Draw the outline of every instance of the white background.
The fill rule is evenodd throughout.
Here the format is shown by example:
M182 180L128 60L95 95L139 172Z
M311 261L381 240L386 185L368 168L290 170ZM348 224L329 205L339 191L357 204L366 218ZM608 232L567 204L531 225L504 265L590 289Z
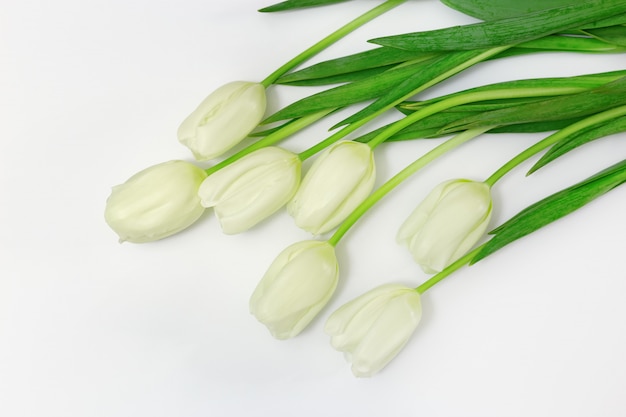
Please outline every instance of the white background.
M242 236L224 236L210 210L196 225L181 234L152 244L120 244L103 219L104 204L111 188L145 167L170 159L190 159L190 153L175 140L178 125L213 88L235 79L260 80L292 56L379 2L355 1L317 9L269 15L255 12L270 1L122 0L3 0L0 18L0 223L0 415L7 417L245 416L394 415L452 416L626 416L626 322L625 223L626 187L619 188L575 213L515 243L477 265L459 271L424 295L424 316L418 330L403 352L381 373L370 379L357 379L323 332L324 319L338 306L377 285L392 281L414 286L428 278L393 239L400 223L434 185L455 176L482 180L513 155L546 135L484 136L464 145L405 183L371 211L338 245L342 283L329 305L304 333L290 341L277 341L247 312L248 297L272 260L286 245L308 238L283 211ZM525 179L524 173L533 160L513 172L494 187L494 226L536 200L576 182L626 157L626 135L620 134L587 145ZM501 80L547 76L563 76L624 68L624 55L541 54L480 65L426 93L422 98ZM367 38L472 22L434 0L415 0L388 13L315 58L330 58L370 48ZM377 151L379 183L439 142L435 140L382 145ZM297 152L325 137L330 121L306 130L283 145ZM317 89L280 87L270 89L271 111Z

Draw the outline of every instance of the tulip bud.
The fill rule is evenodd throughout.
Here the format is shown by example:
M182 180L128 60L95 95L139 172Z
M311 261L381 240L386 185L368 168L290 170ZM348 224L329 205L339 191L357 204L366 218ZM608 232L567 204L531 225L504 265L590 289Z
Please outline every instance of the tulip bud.
M293 216L297 226L316 235L324 233L336 227L368 196L374 186L375 176L375 167L372 149L366 144L349 141L334 144L326 150L317 158L304 178L302 183L294 197L288 205L288 211Z
M115 186L106 202L105 219L108 224L119 236L121 241L128 241L138 243L157 240L176 233L188 227L198 219L204 211L197 194L198 188L207 175L204 170L187 162L175 160L152 166L134 175L123 184Z
M397 236L398 242L407 245L415 260L427 273L439 272L452 263L467 253L484 234L489 222L492 211L492 203L489 186L485 183L459 179L445 182L436 187L408 218L401 227Z
M300 182L301 162L297 155L278 147L266 147L253 152L208 176L199 188L198 193L201 199L201 204L205 207L213 207L224 233L231 234L239 233L247 230L277 211L291 199L296 191Z
M250 311L260 322L267 326L272 335L278 339L285 339L293 337L301 332L326 304L334 292L338 281L338 264L335 253L334 247L325 241L315 241L311 240L296 243L286 248L274 261L252 294L250 301Z
M244 139L260 122L265 113L266 105L265 87L258 83L238 81L229 83L219 88L212 93L183 121L178 130L178 140L192 151L197 160L208 160L220 156Z
M395 357L408 341L420 321L422 312L420 294L413 289L397 284L387 284L378 287L347 303L334 312L328 319L325 326L325 332L331 336L331 344L335 349L347 353L346 357L352 362L352 373L358 377L369 377L381 370Z

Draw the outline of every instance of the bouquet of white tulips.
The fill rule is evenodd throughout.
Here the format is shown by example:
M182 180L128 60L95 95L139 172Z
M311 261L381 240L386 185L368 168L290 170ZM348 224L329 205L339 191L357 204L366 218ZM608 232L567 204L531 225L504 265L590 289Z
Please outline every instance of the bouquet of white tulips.
M571 0L494 1L466 0L442 0L446 5L483 21L476 24L372 39L378 47L295 70L307 60L362 25L407 0L386 0L295 57L260 82L234 81L215 90L179 125L178 139L198 161L217 161L210 167L178 159L149 167L114 188L106 203L105 220L122 241L139 243L163 239L196 223L206 208L212 208L225 234L243 233L283 209L294 218L295 225L310 233L312 238L293 244L280 253L251 292L249 311L278 339L294 338L316 317L333 296L341 275L336 246L367 211L405 180L456 147L485 134L546 132L542 140L510 159L486 179L453 178L435 187L416 207L397 231L397 241L407 247L414 260L431 278L412 287L390 282L355 298L328 316L325 328L335 349L348 353L355 376L371 376L386 366L407 343L422 317L421 295L450 274L495 253L502 247L570 213L626 182L626 159L533 204L499 226L491 223L498 208L493 197L499 180L527 160L542 153L530 174L571 150L606 136L626 131L626 70L565 77L531 78L486 85L424 100L419 93L479 63L543 51L569 51L594 59L592 54L626 52L626 0L575 1ZM376 188L376 148L384 143L422 139L437 140L437 145ZM360 103L359 110L331 127L331 135L298 154L279 143L309 125ZM271 114L266 114L274 85L329 87L292 103ZM261 10L270 12L335 3L343 0L288 0ZM356 137L353 132L392 112L398 120ZM314 158L303 176L303 161Z

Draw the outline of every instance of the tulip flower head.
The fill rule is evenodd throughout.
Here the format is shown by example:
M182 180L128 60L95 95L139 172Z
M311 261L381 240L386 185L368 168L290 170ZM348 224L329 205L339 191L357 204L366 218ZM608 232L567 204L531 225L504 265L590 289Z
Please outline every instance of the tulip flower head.
M484 234L492 214L492 201L489 186L484 183L460 179L445 182L437 186L415 210L407 219L401 227L397 236L398 242L407 245L415 260L426 273L432 273L439 272L452 263L467 253Z
M266 95L264 86L259 83L239 81L226 84L213 92L183 121L178 130L178 140L192 151L197 160L208 160L220 156L244 139L259 124L263 117L266 109Z
M201 185L198 191L203 207L213 207L224 233L229 234L236 234L247 230L277 211L291 199L299 186L300 180L301 162L297 155L278 147L265 147L251 153L208 176Z
M325 241L310 240L296 243L286 248L273 262L252 294L250 301L250 311L260 322L266 325L272 335L278 339L287 339L295 336L303 330L326 304L334 292L337 285L339 273L337 260L334 247Z
M199 186L206 177L205 171L194 165L184 161L174 160L150 167L134 175L123 184L115 186L106 202L105 219L109 226L119 235L120 241L128 241L137 243L157 240L176 233L186 228L196 221L203 213L204 209L197 194Z
M294 197L288 205L288 211L293 216L297 226L316 235L324 233L336 227L370 194L375 182L375 167L372 149L366 144L349 141L336 143L327 149L317 158L304 178L300 187Z
M387 284L378 287L345 304L333 313L328 319L325 326L325 332L331 336L331 343L334 348L345 353L347 358L352 362L352 373L358 377L369 377L380 371L400 352L412 335L420 320L422 314L420 294L413 289L397 284Z

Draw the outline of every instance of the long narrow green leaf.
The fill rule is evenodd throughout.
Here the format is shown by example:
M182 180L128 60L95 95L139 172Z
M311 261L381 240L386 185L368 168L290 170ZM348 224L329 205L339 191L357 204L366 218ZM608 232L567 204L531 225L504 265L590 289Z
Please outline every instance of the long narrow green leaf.
M481 112L477 111L460 110L466 106L459 106L448 110L436 113L405 128L389 137L384 141L389 142L436 138L459 132L463 129L454 132L442 133L442 128L453 121ZM532 122L513 125L508 125L491 129L488 133L532 133L547 132L559 130L582 119L580 118L568 118L559 120ZM351 140L358 142L368 142L389 126L387 125L367 133Z
M445 111L436 113L423 119L418 122L403 129L386 140L389 141L395 141L434 137L442 127L460 118L474 114L476 112L468 111L462 111L450 112ZM352 140L359 142L367 142L372 139L385 129L391 125L388 124Z
M421 59L433 58L435 53L430 53L418 51L407 51L399 49L386 47L380 47L374 49L343 57L322 62L306 68L290 73L279 79L276 83L301 86L317 86L357 81L366 77L379 74L398 64L409 61L416 62ZM612 53L626 51L626 47L622 47L602 40L579 35L575 36L552 35L522 43L495 56L487 59L491 60L540 52L553 51L551 52L563 51L585 53Z
M547 97L514 97L514 98L491 100L475 103L459 105L443 111L442 113L463 113L468 117L480 112L485 112L509 107L525 103L528 103L542 100ZM435 100L416 101L414 102L409 101L399 104L396 108L405 115L408 115L427 106L441 100Z
M487 112L455 122L443 129L442 133L486 126L501 126L513 124L573 118L587 115L626 104L626 76L590 90L575 94L552 98L509 108Z
M618 14L618 15L610 17L588 24L584 25L582 29L588 29L601 28L613 26L626 24L626 14Z
M348 0L288 0L278 3L274 4L270 6L265 7L259 10L261 12L276 12L308 7L322 6L346 1Z
M267 118L263 123L268 123L298 117L325 109L332 108L339 108L365 101L375 99L413 74L422 71L429 66L430 60L412 64L399 66L378 75L361 80L355 81L354 83L338 86L304 98L293 103L285 107Z
M478 49L470 51L460 51L442 55L429 61L430 65L426 66L420 72L416 72L400 83L389 89L373 103L335 125L334 127L350 124L367 117L394 103L398 104L430 86L454 75L467 67L466 63L471 63L486 52Z
M626 131L626 116L622 116L599 125L592 126L578 133L559 142L550 148L534 166L529 170L528 174L532 173L570 151L589 142L614 134Z
M592 89L597 88L626 76L626 70L620 70L607 72L579 75L579 76L524 79L494 83L472 88L449 94L436 97L432 99L413 103L412 108L413 110L436 103L436 102L471 93L477 93L505 89L530 89L547 88L551 90L562 88L569 89L571 93L582 92Z
M625 71L585 75L586 76L544 79L534 79L520 80L491 84L440 97L423 102L423 106L429 105L439 101L464 94L484 92L501 89L547 89L545 96L554 95L572 94L586 91L591 88L601 86L626 75ZM337 125L352 123L369 115L388 104L402 97L406 98L407 93L429 77L433 79L437 70L443 73L453 67L457 59L464 63L464 57L460 55L450 54L446 56L451 60L445 63L451 66L444 66L439 62L426 72L420 74L416 74L382 96L376 101L360 111L344 120ZM486 121L479 126L500 126L514 123L506 123L495 117L490 117L491 113L480 113L465 119L461 119L450 125L448 130L444 130L440 133L449 133L467 129L472 127L463 126L464 122L475 123L479 120L488 120L493 124L489 125ZM551 120L548 118L532 119L525 116L528 120L520 120L519 123L532 122L543 120ZM501 112L511 112L510 117L523 117L516 114L508 107ZM555 115L552 119L560 119L564 117L578 117L574 114L570 116ZM620 91L611 91L611 95L607 99L615 96ZM533 110L532 103L528 103L528 111ZM540 105L546 99L538 101L535 105ZM551 109L552 114L558 109ZM471 59L469 54L465 60ZM500 115L494 110L494 115Z
M332 76L317 78L305 79L287 83L280 83L282 84L294 86L326 86L336 84L340 84L351 83L362 80L382 74L387 71L393 69L396 65L389 65L387 66L383 66L345 73Z
M542 121L522 123L513 125L508 125L494 128L489 131L489 133L534 133L555 131L560 130L570 125L583 119L583 117L578 117L574 118L567 118L556 120Z
M580 0L483 0L441 0L445 5L461 12L465 14L485 21L502 19L521 15L536 11L571 5L580 2Z
M529 234L571 213L622 184L626 181L626 159L587 179L568 188L551 195L528 207L489 233L493 236L470 262L472 264L477 262L516 240Z
M416 62L417 59L427 59L432 58L435 54L429 53L399 50L395 48L377 47L377 48L345 56L335 59L325 61L297 71L292 72L280 78L276 83L286 84L319 78L324 78L374 68L397 64L409 61Z
M626 0L589 0L556 8L535 11L522 15L480 23L434 30L384 37L370 40L374 43L406 50L423 51L435 51L468 50L515 44L539 38L565 30L580 28L589 23L606 18L626 13Z

